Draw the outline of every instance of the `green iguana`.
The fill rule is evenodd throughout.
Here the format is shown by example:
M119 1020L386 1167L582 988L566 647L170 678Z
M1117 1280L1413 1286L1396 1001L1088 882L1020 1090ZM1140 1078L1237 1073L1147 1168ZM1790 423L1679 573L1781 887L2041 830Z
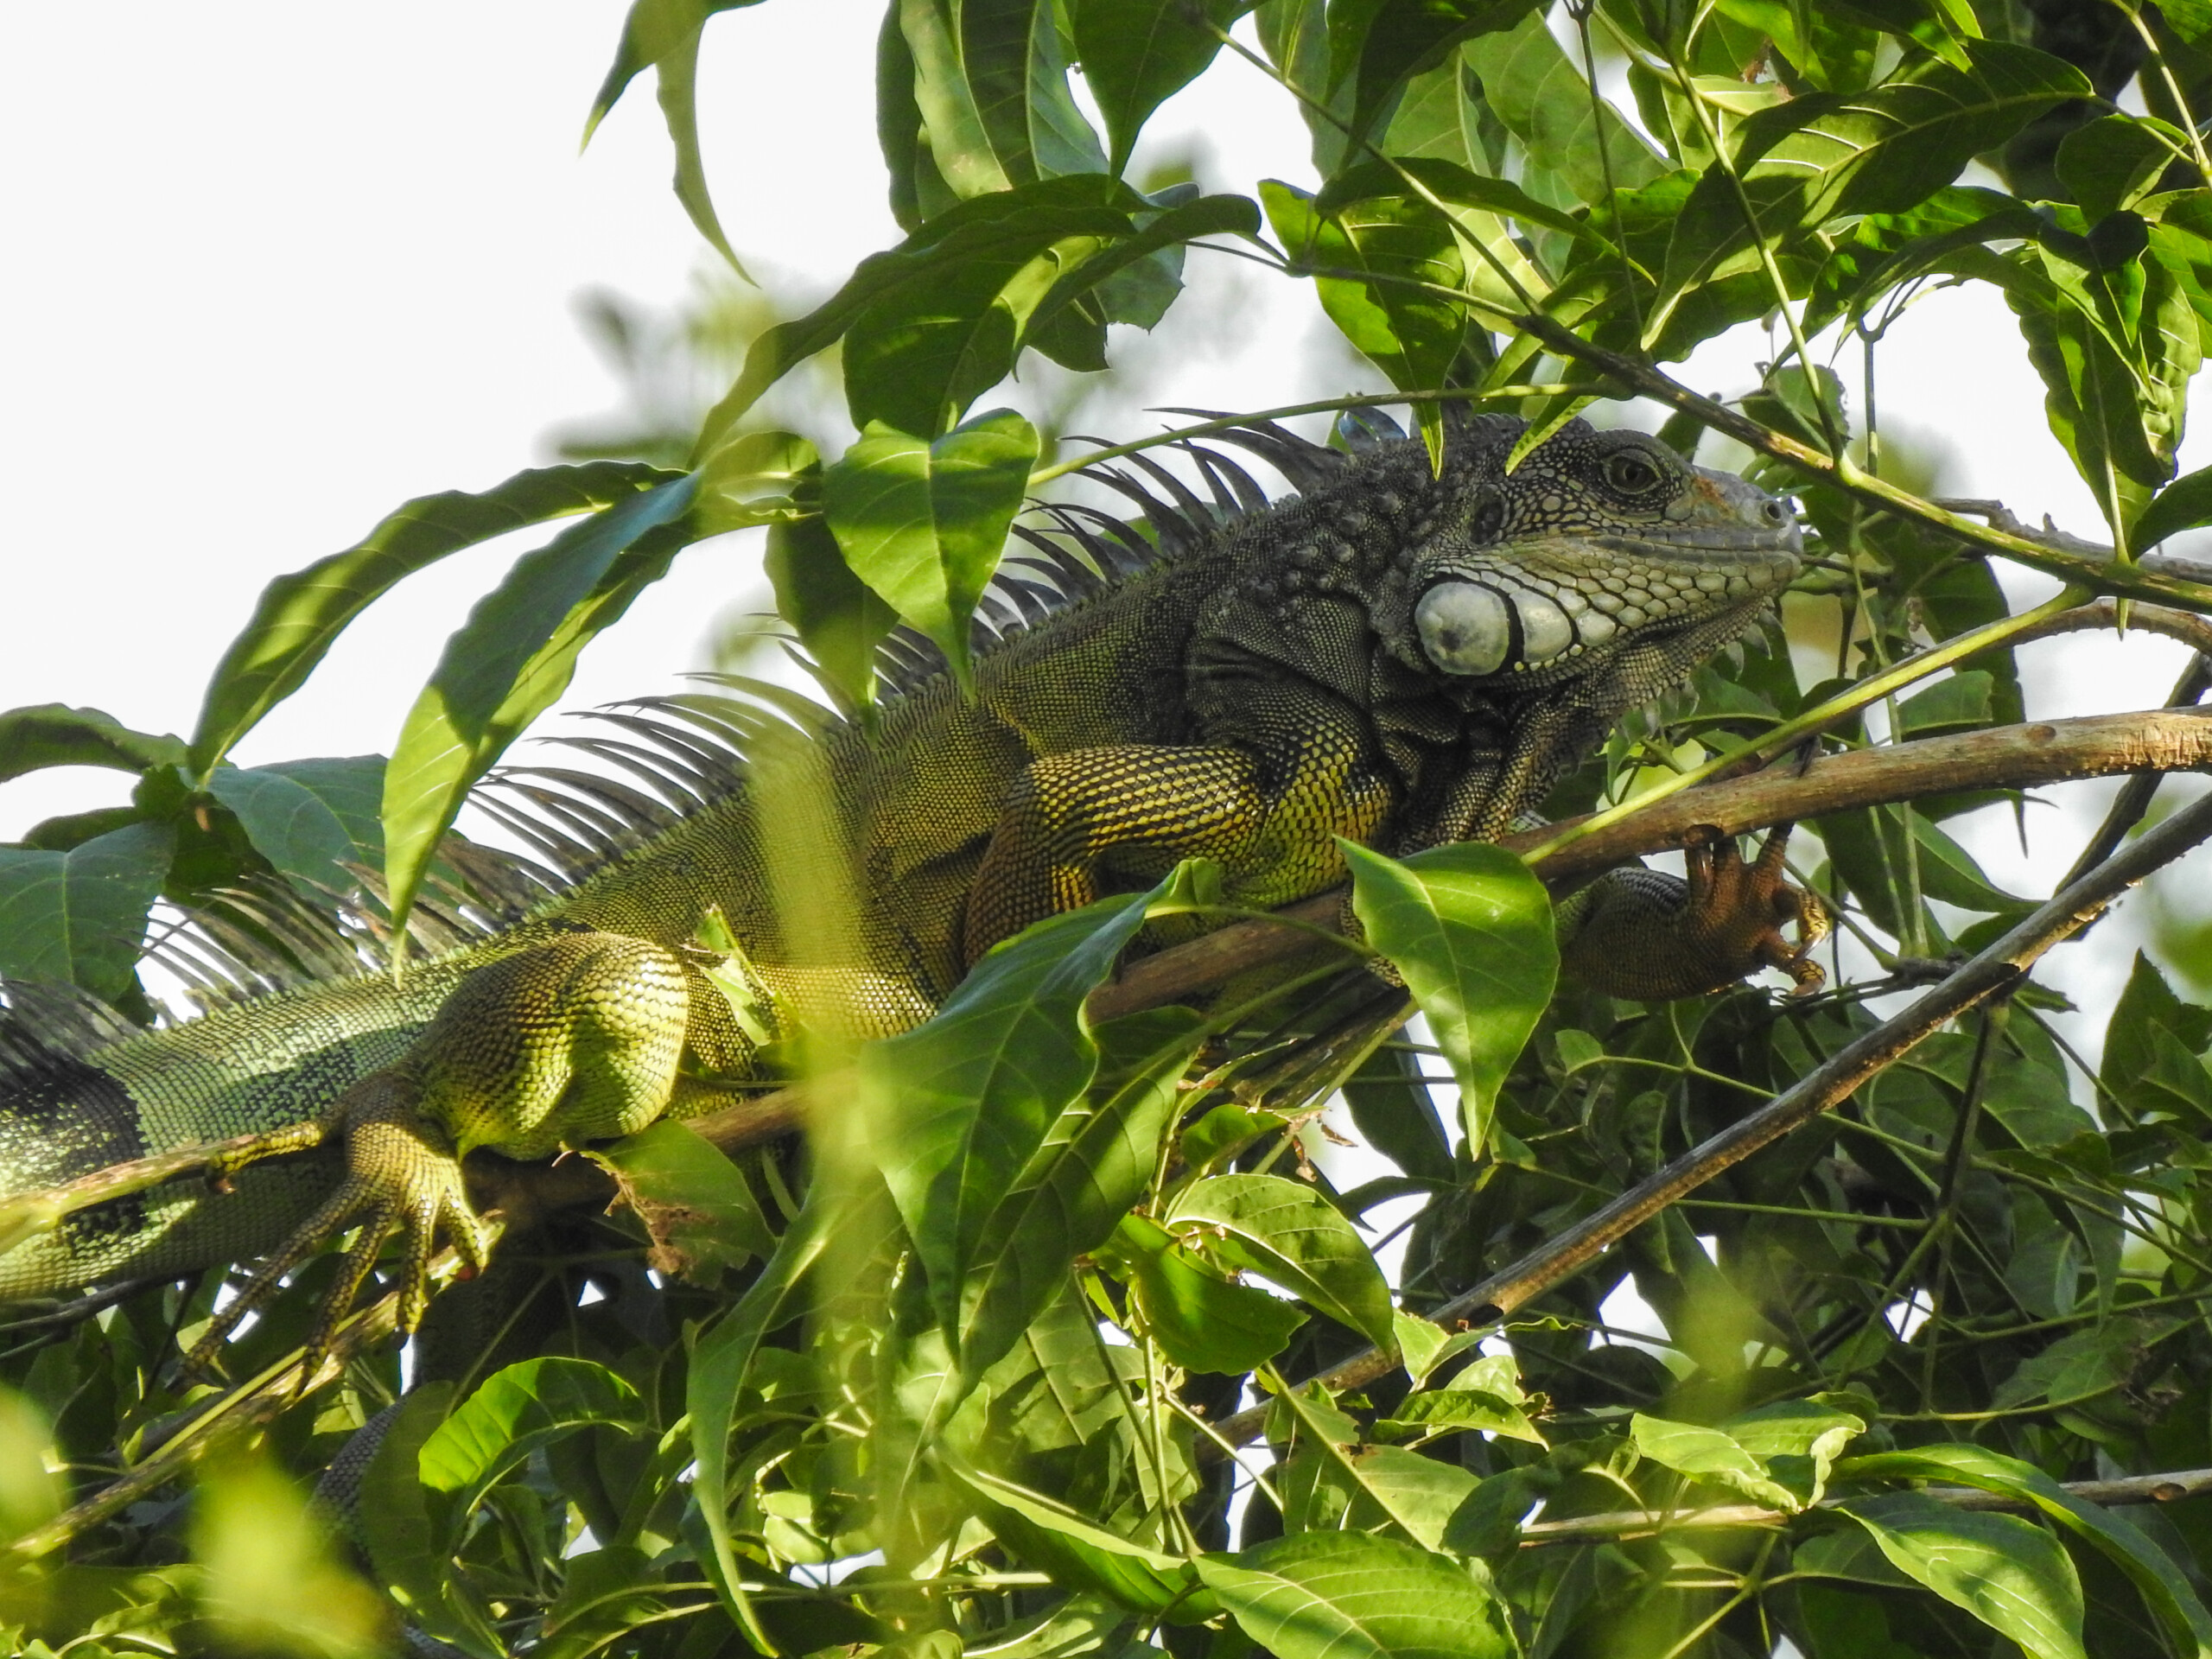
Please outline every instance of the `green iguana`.
M1218 505L1141 461L1172 499L1103 474L1142 505L1149 537L1103 515L1059 510L1059 533L1022 532L1044 556L999 586L1025 624L999 628L977 660L972 697L906 652L905 682L869 721L824 719L814 742L779 745L773 787L764 785L760 746L774 723L741 703L690 697L639 706L597 752L684 804L673 814L617 779L585 780L540 843L598 867L489 935L410 968L259 997L173 1027L89 1044L22 1039L0 1084L0 1170L18 1193L168 1149L251 1133L268 1136L227 1191L184 1180L78 1211L0 1256L0 1297L12 1298L266 1258L233 1319L320 1244L359 1225L316 1340L325 1339L392 1233L404 1235L402 1325L416 1324L436 1235L473 1262L483 1251L458 1160L476 1147L527 1160L724 1103L765 1071L759 1028L703 976L698 938L716 929L771 1023L887 1034L924 1020L983 951L1047 914L1154 880L1185 857L1215 860L1230 903L1274 907L1344 880L1338 836L1395 852L1503 833L1618 721L1749 628L1799 568L1799 532L1783 504L1738 478L1689 466L1652 437L1571 423L1507 473L1519 420L1482 416L1455 424L1440 474L1420 442L1392 437L1340 454L1260 423L1229 432L1303 491L1272 505L1249 477L1211 451L1195 451ZM1731 853L1695 867L1696 888L1640 868L1601 880L1562 912L1569 965L1618 995L1661 998L1709 989L1766 963L1818 980L1780 925L1816 920L1770 855L1747 871ZM850 884L849 938L824 937L792 891L822 877ZM343 1156L277 1157L331 1141Z

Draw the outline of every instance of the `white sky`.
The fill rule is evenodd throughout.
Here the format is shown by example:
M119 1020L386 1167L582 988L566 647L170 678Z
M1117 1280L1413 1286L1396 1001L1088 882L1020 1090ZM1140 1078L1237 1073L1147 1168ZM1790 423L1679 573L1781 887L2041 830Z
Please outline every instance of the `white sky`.
M0 264L0 313L9 319L0 427L14 489L1 529L0 708L48 701L94 706L142 728L188 732L207 672L269 578L346 545L410 495L487 484L548 457L547 429L610 407L616 388L575 325L573 296L594 285L664 304L683 294L702 249L666 187L671 158L647 75L578 158L580 125L620 30L620 0L408 0L367 10L264 3L182 8L130 0L102 9L96 50L73 8L0 9L0 48L18 68L0 112L0 176L10 257ZM867 252L895 241L873 133L873 44L880 8L848 0L773 0L709 24L701 94L709 174L731 239L784 294L818 294ZM2091 502L2041 420L2041 395L2001 302L1976 289L1933 297L1895 330L1879 360L1884 423L1940 437L1955 459L1942 486L2097 535ZM1141 402L1252 408L1379 385L1351 367L1303 289L1220 258L1194 274L1205 300L1151 341L1118 340L1143 366ZM460 556L414 580L354 627L313 682L240 747L240 762L388 749L444 638L524 541ZM757 585L758 548L743 537L698 549L583 659L570 707L659 689L698 661L714 616ZM1150 152L1195 151L1209 187L1245 190L1305 150L1287 100L1243 65L1224 61L1162 112ZM2040 646L2031 712L2049 715L2154 705L2178 671L2178 651L2144 637ZM0 837L48 815L121 800L126 775L67 770L0 786ZM1749 385L1762 341L1752 330L1701 352L1690 379L1732 393ZM1122 438L1153 424L1124 399L1084 413L1088 429ZM1975 837L1998 879L2031 883L2005 833ZM2202 437L2184 449L2184 467L2212 460ZM2067 813L2092 817L2089 791Z

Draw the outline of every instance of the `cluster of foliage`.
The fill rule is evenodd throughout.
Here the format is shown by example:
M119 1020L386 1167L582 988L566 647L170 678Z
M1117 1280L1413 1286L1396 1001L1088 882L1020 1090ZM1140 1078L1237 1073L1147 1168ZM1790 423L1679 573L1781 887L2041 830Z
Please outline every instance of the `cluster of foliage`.
M1558 985L1542 887L1495 848L1354 862L1369 947L1333 946L1189 1007L1086 1023L1083 1002L1147 918L1210 907L1205 871L1047 923L991 957L937 1020L854 1055L814 1143L724 1155L671 1125L610 1155L658 1217L652 1249L632 1216L556 1215L438 1304L405 1393L396 1353L357 1354L325 1393L272 1415L178 1374L223 1275L22 1312L0 1363L0 1516L13 1537L0 1618L26 1652L381 1652L399 1623L472 1656L866 1652L923 1656L1767 1655L2212 1654L2212 1497L2107 1510L2063 1481L2211 1466L2211 1016L2139 961L2092 1068L2070 1052L2032 983L1873 1075L1840 1109L1736 1166L1507 1319L1446 1331L1422 1317L1808 1071L1877 1021L1866 1002L2024 916L1943 826L2005 798L1958 793L1818 821L1806 873L1885 976L1783 1003L1764 989L1647 1007ZM1452 401L1523 414L1530 439L1741 321L1778 317L1792 343L1739 411L1808 457L1756 472L1802 498L1814 555L1789 613L1836 641L1833 677L1807 685L1780 649L1712 665L1561 785L1567 813L1788 735L1866 747L1865 705L1886 699L1885 741L2020 719L2014 616L1980 547L1916 497L1870 494L1872 452L1808 340L1874 343L1930 283L1999 288L2119 553L2109 565L2054 550L2075 595L2136 592L2134 555L2212 516L2212 475L2173 479L2185 396L2212 321L2212 166L2192 105L2212 95L2212 10L1937 0L1592 0L1549 18L1529 0L1266 0L1245 48L1238 0L895 0L880 40L880 130L905 236L811 313L762 332L687 457L601 458L408 503L360 543L275 582L219 668L189 741L52 706L0 715L3 773L93 763L137 775L128 804L46 823L0 855L0 971L75 985L141 1022L163 1018L137 977L154 918L283 946L249 894L274 876L315 900L380 869L381 940L440 937L442 842L471 788L564 689L578 653L696 540L762 525L779 607L833 702L866 719L877 643L900 620L931 637L964 679L971 615L1028 493L1068 472L1018 414L970 410L1030 354L1109 372L1113 326L1161 323L1192 248L1305 280L1435 444ZM415 570L492 536L565 518L455 632L391 755L240 768L225 758L360 611ZM1305 113L1322 189L1141 194L1120 177L1151 113L1225 52L1249 56ZM594 118L653 69L689 213L722 251L693 121L706 0L638 0ZM749 417L781 376L834 346L857 442L836 459ZM1309 1167L1298 1135L1338 1092L1389 1176L1342 1192ZM327 1259L233 1344L233 1374L253 1378L299 1347ZM352 1494L352 1567L316 1546L302 1488ZM1395 1286L1357 1223L1414 1199ZM1401 1363L1357 1392L1304 1380L1369 1346ZM1625 1282L1665 1327L1630 1340L1600 1312ZM1219 1424L1263 1402L1265 1452L1232 1460ZM1960 639L1910 696L1872 676ZM1397 1035L1408 999L1356 957L1389 956L1433 1040ZM1599 63L1624 69L1633 122L1601 94Z

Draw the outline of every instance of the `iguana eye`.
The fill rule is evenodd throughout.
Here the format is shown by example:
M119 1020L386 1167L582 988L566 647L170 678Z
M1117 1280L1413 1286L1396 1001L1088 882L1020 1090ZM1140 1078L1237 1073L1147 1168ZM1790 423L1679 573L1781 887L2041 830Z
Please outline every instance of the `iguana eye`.
M1662 481L1660 471L1649 459L1632 452L1621 452L1607 457L1603 464L1604 477L1610 486L1624 494L1636 495L1649 492Z

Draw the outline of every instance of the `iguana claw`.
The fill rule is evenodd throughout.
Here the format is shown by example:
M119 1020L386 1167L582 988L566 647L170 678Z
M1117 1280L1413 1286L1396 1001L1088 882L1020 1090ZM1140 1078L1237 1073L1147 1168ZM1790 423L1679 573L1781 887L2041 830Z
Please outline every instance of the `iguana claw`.
M217 1315L184 1363L188 1373L217 1376L221 1349L238 1324L271 1297L284 1279L330 1239L353 1226L358 1230L306 1344L302 1376L310 1377L319 1367L387 1239L398 1232L405 1244L398 1277L398 1329L410 1332L419 1324L427 1306L430 1262L442 1231L470 1271L481 1269L489 1250L488 1230L467 1201L459 1160L449 1137L416 1110L416 1087L402 1070L378 1072L354 1085L340 1101L331 1133L343 1133L346 1170L340 1185Z
M1559 908L1563 962L1580 977L1612 995L1662 1001L1722 988L1767 966L1789 975L1796 995L1808 995L1824 983L1825 975L1810 953L1832 929L1827 910L1818 896L1789 881L1784 860L1791 824L1774 828L1756 861L1745 862L1732 837L1705 826L1686 850L1686 881L1641 868L1618 869L1567 900ZM1784 930L1794 925L1798 937L1793 943Z

